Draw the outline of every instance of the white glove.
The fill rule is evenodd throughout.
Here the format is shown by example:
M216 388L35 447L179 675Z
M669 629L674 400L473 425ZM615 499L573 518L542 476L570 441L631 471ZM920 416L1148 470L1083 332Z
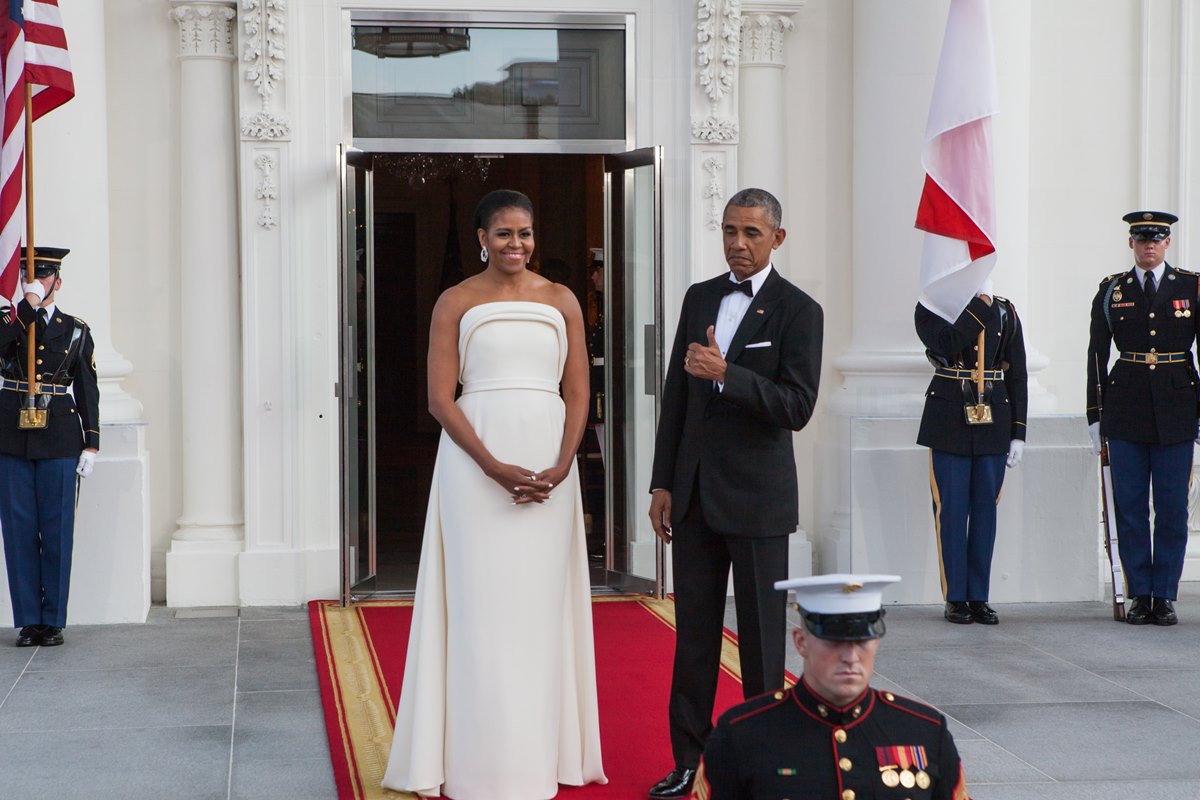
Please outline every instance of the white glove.
M30 283L26 283L22 278L22 290L31 306L35 308L39 307L45 297L46 289L43 283L36 279ZM28 295L35 295L37 302L28 299Z
M1022 462L1024 444L1023 440L1015 439L1011 440L1006 464L1008 468L1013 468L1018 466Z
M80 455L76 470L76 472L80 477L85 478L89 476L92 472L96 458L96 452L89 450L83 450Z
M1100 422L1089 424L1089 433L1092 443L1093 455L1100 455L1101 447ZM1200 434L1200 430L1198 430L1198 434Z

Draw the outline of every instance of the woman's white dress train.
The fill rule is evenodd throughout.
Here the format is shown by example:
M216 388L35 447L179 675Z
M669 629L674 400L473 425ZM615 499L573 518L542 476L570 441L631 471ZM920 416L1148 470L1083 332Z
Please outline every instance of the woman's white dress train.
M430 796L444 794L456 800L535 800L554 797L560 784L606 783L601 762L589 581L578 476L575 467L546 503L513 505L511 494L494 482L444 432L441 437L428 508L407 657L392 746L383 786ZM539 471L557 462L566 410L558 389L567 353L566 322L555 307L535 302L490 302L468 309L460 323L459 351L462 394L457 403L489 451L500 461Z

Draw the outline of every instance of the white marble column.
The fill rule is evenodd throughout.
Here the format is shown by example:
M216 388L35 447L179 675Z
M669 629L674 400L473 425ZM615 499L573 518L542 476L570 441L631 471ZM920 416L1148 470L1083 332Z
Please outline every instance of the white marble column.
M121 382L134 368L112 344L108 195L109 184L105 62L105 28L103 4L74 0L61 2L77 96L35 123L33 132L35 244L70 248L62 270L64 308L88 321L93 336L100 391L100 417L104 424L141 421L142 404L122 388Z
M787 149L786 138L786 110L784 76L784 38L793 26L791 15L802 7L804 3L796 0L759 0L742 4L741 47L738 90L739 114L741 135L738 149L739 163L739 187L762 187L786 202Z
M243 546L243 516L240 315L240 284L238 249L234 80L234 3L217 0L171 0L170 17L178 24L181 68L180 131L181 193L180 206L181 363L183 508L167 559L167 601L173 606L238 604L237 557Z

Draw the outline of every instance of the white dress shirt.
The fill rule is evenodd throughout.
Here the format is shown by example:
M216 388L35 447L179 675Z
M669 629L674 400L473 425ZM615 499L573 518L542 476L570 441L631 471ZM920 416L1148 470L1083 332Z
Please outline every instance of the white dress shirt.
M714 338L724 359L734 336L752 302L752 298L740 292L732 292L725 295L720 304L715 325ZM754 294L757 295L773 268L773 264L769 263L766 267L748 279ZM735 284L739 283L731 272L728 279ZM718 389L723 392L723 383L717 383Z

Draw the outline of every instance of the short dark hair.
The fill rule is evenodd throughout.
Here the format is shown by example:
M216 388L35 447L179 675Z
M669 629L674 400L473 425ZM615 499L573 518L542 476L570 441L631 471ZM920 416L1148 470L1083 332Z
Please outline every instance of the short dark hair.
M769 192L759 188L747 188L739 191L730 198L725 207L725 213L730 207L749 208L762 208L766 211L768 219L773 228L777 229L781 226L782 216L781 203Z
M475 228L486 230L500 211L511 208L523 210L528 213L532 221L534 214L532 204L529 198L519 191L502 189L490 192L482 198L476 208L474 218Z

